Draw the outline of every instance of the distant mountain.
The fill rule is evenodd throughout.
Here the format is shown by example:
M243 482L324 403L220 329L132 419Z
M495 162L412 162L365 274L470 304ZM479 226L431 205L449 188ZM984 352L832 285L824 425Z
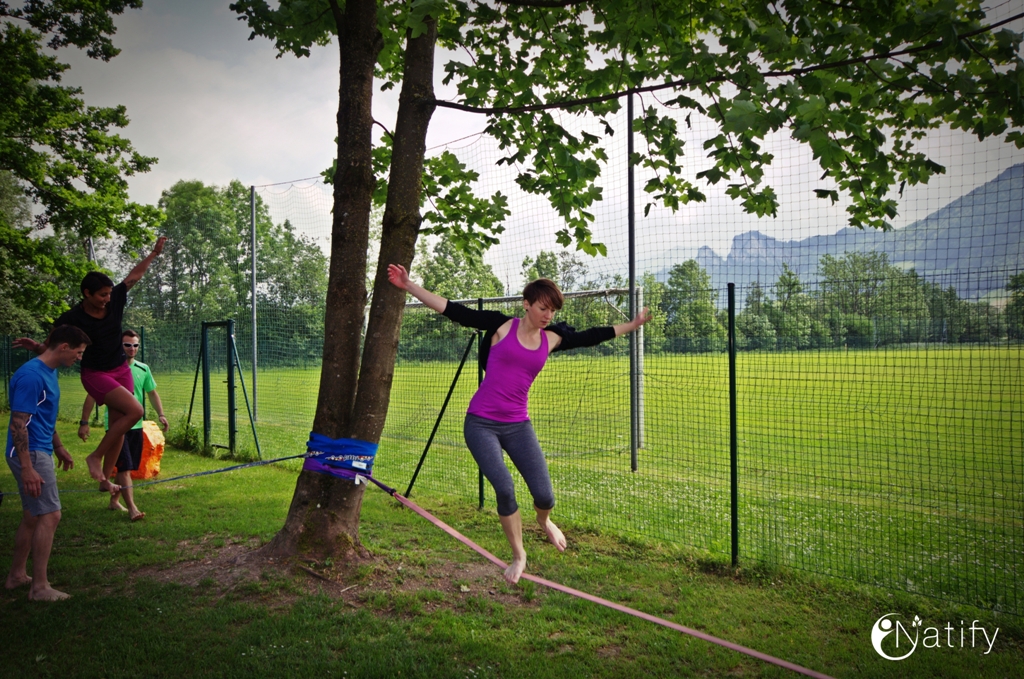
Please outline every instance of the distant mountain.
M886 232L845 228L832 235L817 236L797 241L781 241L753 230L734 237L729 255L723 259L706 245L698 250L696 260L711 276L713 287L723 289L730 281L742 288L757 282L769 287L777 281L784 263L797 272L804 283L812 286L820 280L817 272L819 259L826 254L839 257L846 253L885 252L892 264L908 270L912 268L927 279L945 287L954 286L961 298L975 300L1005 287L1010 276L1024 270L1024 164L1018 164L1006 170L996 178L951 202L941 209L906 227ZM666 280L667 268L657 273L659 280Z

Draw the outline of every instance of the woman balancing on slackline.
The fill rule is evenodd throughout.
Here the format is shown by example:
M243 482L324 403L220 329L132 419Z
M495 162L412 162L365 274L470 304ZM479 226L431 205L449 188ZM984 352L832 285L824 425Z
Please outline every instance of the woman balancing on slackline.
M522 522L515 497L513 480L503 460L502 449L506 451L525 481L533 497L538 522L552 544L561 552L567 547L564 535L550 519L554 495L545 459L529 419L527 407L529 389L551 352L595 345L636 330L650 319L646 307L633 321L610 327L595 327L579 333L562 324L550 326L554 313L563 306L564 297L554 282L541 278L528 284L523 292L524 317L513 318L499 312L474 310L437 295L412 282L405 267L392 264L387 268L390 282L458 324L485 331L480 348L480 362L486 369L485 377L470 402L464 425L464 434L469 450L495 491L500 522L513 551L513 560L504 573L507 582L515 584L525 570L526 558L522 537Z
M127 299L127 291L139 281L162 250L167 239L160 237L151 253L139 262L129 273L122 283L115 286L110 278L101 272L90 272L83 279L81 286L83 300L56 320L55 326L70 325L80 328L88 335L92 343L85 351L81 361L81 381L87 393L100 405L108 405L109 428L96 449L86 459L90 475L100 483L100 490L107 491L113 496L121 489L109 480L122 447L124 436L144 415L142 406L134 395L134 382L122 344L122 318ZM41 354L46 346L27 338L19 338L13 344Z

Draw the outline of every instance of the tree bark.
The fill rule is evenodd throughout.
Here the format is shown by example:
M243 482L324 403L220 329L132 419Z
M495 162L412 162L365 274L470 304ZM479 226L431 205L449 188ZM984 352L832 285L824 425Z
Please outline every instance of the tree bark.
M374 291L364 347L355 406L356 417L353 423L353 437L376 442L380 439L387 413L406 294L388 282L387 266L393 262L410 268L421 221L420 205L426 137L431 117L435 109L433 83L434 54L437 37L436 21L428 17L426 31L418 37L407 39L399 109L395 129L387 202L383 219L381 244L374 282Z
M339 31L339 45L342 53L337 172L335 178L334 224L323 363L314 431L333 438L349 437L379 443L387 412L406 294L388 283L386 269L389 262L411 266L421 221L420 201L427 129L434 110L433 69L437 33L436 22L428 18L426 33L407 40L402 90L395 132L387 203L384 215L380 253L374 283L374 293L360 368L359 347L366 300L365 277L370 205L374 181L371 162L371 112L373 66L380 47L373 6L373 21L359 12L373 2L348 0L345 11L347 32ZM268 554L347 558L359 553L358 528L364 485L312 472L300 473L285 525L266 549ZM355 44L368 41L372 35L374 48L359 53ZM363 33L356 31L353 13L363 20Z
M331 438L353 437L352 425L357 383L362 329L367 296L365 278L371 199L375 181L372 168L372 96L374 65L383 43L377 24L377 3L373 0L346 0L342 10L336 0L329 0L338 28L340 71L336 173L334 179L334 197L331 256L326 306L324 348L317 407L312 430ZM301 554L317 558L352 556L359 547L358 524L364 485L304 470L299 476L285 525L266 548L266 553L281 556Z

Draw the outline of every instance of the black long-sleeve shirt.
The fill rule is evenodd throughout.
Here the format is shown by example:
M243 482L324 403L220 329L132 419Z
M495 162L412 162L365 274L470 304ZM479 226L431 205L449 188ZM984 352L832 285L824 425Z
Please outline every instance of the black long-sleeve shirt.
M512 317L497 311L472 309L456 302L449 300L442 314L462 326L486 331L478 352L479 366L485 370L493 336L498 329ZM563 351L578 348L593 346L615 338L615 329L610 326L598 326L579 332L562 321L545 329L560 335L561 341L554 351Z

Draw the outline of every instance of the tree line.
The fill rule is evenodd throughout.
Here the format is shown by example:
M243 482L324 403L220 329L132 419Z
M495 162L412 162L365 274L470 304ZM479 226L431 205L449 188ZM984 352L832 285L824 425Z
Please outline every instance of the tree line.
M849 253L839 257L824 255L819 262L817 283L809 286L785 263L778 279L738 290L740 309L735 319L740 350L869 347L912 342L969 343L1024 339L1024 273L1014 276L1007 286L1010 297L1005 307L960 299L954 287L945 287L891 264L885 253ZM249 189L236 180L223 187L181 180L162 193L158 206L164 216L157 231L175 243L131 293L125 325L146 328L148 360L184 369L196 359L201 322L236 319L239 344L248 348L251 334L251 237ZM323 341L328 259L319 245L287 221L275 224L260 196L255 197L258 339L263 365L318 365ZM721 292L712 286L710 275L693 259L672 266L662 278L646 272L637 282L655 319L644 328L647 353L721 350L725 345L727 318ZM33 277L23 292L0 297L0 321L4 334L43 332L54 315L76 301L77 281L93 263L55 237L34 240L37 255L51 249L64 254L46 276ZM519 294L499 279L490 266L443 235L420 243L413 271L425 287L451 299L494 298ZM454 360L462 354L465 331L428 310L409 310L404 318L398 354L401 360ZM579 253L543 251L521 263L521 279L551 278L567 293L627 287L623 276L593 275ZM622 322L628 303L624 295L602 295L569 300L557 319L578 328ZM28 205L0 174L0 206L11 219L28 219ZM134 258L117 247L100 248L101 264L115 276L131 267ZM625 341L599 345L591 353L624 353ZM502 305L509 315L517 313L518 302ZM220 362L221 344L215 344L216 361ZM13 281L11 270L2 278Z
M1024 273L1013 276L1007 286L1011 297L1004 307L985 301L961 300L953 286L946 287L890 263L885 253L848 253L839 257L825 255L819 260L817 284L811 286L785 263L777 280L737 290L740 309L736 316L737 346L742 350L773 349L791 350L836 347L869 348L901 343L972 343L1024 339ZM647 353L724 351L729 315L706 270L694 259L671 266L663 280L649 272L639 278L644 304L652 309L655 318L643 328ZM518 291L506 289L489 265L466 257L443 238L430 249L421 243L415 270L425 287L451 299L463 299L514 296ZM459 357L466 332L426 309L407 312L398 353L407 360L453 359ZM542 251L535 257L526 257L521 268L523 281L543 277L552 279L566 292L626 288L623 276L590 276L588 266L575 253ZM556 318L578 328L621 322L628 302L623 294L570 299ZM604 344L586 351L594 353L624 353L625 341ZM520 303L503 304L505 313L514 314Z

